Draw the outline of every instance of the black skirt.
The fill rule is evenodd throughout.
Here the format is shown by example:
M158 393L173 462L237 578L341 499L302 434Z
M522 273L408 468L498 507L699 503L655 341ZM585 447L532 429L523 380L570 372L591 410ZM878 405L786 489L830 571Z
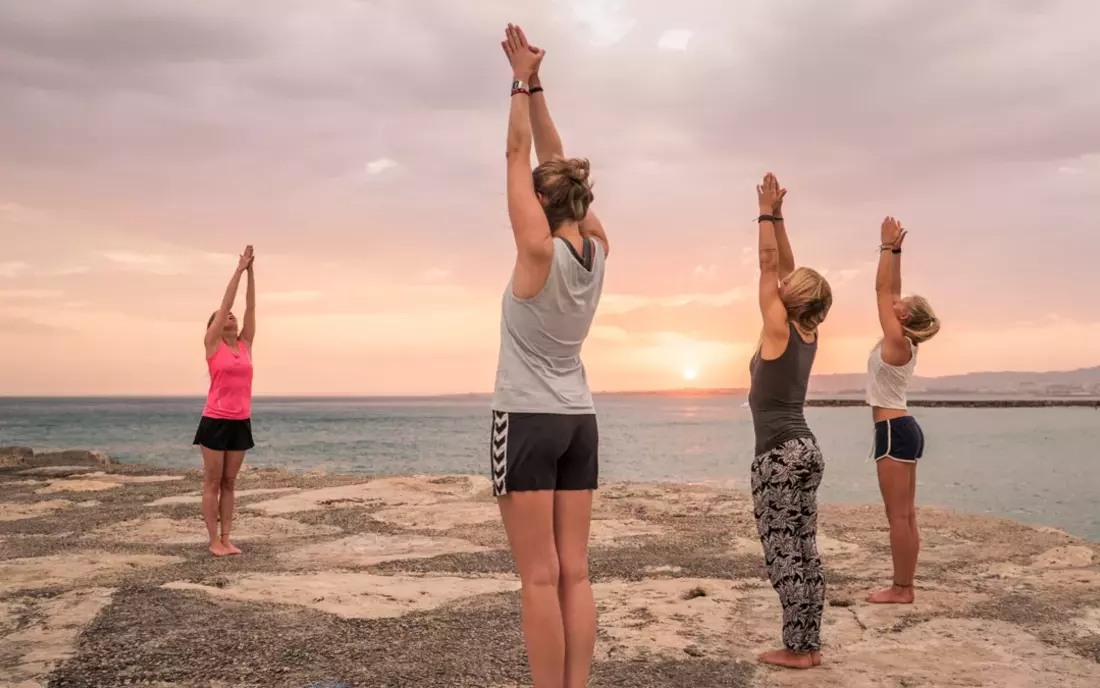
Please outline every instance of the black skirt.
M252 449L254 445L250 419L237 420L227 419L219 419L202 416L193 443L215 451L246 451Z

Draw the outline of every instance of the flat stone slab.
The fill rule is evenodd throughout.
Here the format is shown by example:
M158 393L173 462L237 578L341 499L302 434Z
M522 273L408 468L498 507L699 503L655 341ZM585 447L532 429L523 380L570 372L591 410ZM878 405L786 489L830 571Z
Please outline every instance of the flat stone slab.
M428 611L447 603L474 596L517 590L521 586L515 578L493 577L421 576L399 575L395 576L352 573L319 572L297 575L289 574L257 575L238 577L222 588L183 582L168 583L163 588L200 591L215 597L271 603L298 605L348 618L374 618L397 617L413 612Z
M369 566L388 561L429 558L446 554L482 552L488 550L465 540L453 538L430 537L418 535L388 535L376 533L368 533L309 545L293 550L281 556L280 560L292 568L341 568Z
M164 475L136 476L98 472L81 474L79 477L69 478L52 479L42 488L35 490L35 494L51 494L63 492L75 492L98 491L113 489L129 484L147 484L169 482L181 480L185 477L181 475Z
M90 536L118 542L138 542L154 544L199 544L208 542L206 527L200 516L191 519L181 520L160 517L136 519L96 530ZM242 541L269 539L283 539L316 536L329 536L341 532L337 527L325 525L311 525L290 519L259 516L248 514L239 514L233 521L232 537L234 541Z
M94 472L82 477L100 479L125 484L143 484L169 482L183 480L185 476L181 475L152 475L142 476L113 473L99 472Z
M52 480L44 487L35 490L35 494L44 495L68 492L84 492L109 490L118 488L123 484L116 481L95 480L79 478Z
M34 502L0 502L0 522L21 520L41 516L72 505L72 501L61 499L53 499Z
M81 466L73 465L69 466L65 465L59 466L45 466L19 471L17 475L36 476L49 476L62 475L76 473L84 473L96 471L96 467L85 465Z
M178 495L163 497L148 503L144 506L154 507L165 506L172 506L186 504L201 504L202 498L202 492L195 492L182 495ZM236 498L262 495L277 494L301 491L297 488L273 488L267 489L262 488L258 489L236 490Z
M11 559L0 561L0 594L22 589L39 589L85 583L100 575L120 573L140 568L162 566L183 561L180 557L145 554L130 554L107 552L78 552L39 557Z
M489 479L470 476L443 476L433 479L411 476L381 478L362 483L303 491L243 507L273 515L278 515L323 509L361 506L404 507L406 512L413 507L425 507L449 501L466 502L489 489Z
M109 588L89 588L67 592L55 597L35 599L22 604L0 603L0 647L4 648L2 655L4 663L0 673L6 680L23 683L3 682L3 686L34 686L45 685L30 681L36 677L46 675L73 655L78 637L110 601L114 591ZM19 617L29 618L29 622L20 622Z

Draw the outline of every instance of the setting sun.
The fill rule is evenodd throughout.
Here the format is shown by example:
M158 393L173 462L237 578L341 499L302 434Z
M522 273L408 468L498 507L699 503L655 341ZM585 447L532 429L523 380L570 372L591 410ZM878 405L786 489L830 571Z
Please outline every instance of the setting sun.
M689 381L694 380L698 377L698 369L691 367L683 369L682 374L684 379Z

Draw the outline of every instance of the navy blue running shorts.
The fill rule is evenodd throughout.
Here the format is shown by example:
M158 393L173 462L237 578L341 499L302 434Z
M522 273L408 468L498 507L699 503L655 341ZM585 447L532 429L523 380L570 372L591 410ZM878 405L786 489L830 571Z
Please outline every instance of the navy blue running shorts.
M874 445L872 457L877 461L887 457L897 461L914 463L923 456L925 442L922 430L914 417L909 415L877 422L874 426Z

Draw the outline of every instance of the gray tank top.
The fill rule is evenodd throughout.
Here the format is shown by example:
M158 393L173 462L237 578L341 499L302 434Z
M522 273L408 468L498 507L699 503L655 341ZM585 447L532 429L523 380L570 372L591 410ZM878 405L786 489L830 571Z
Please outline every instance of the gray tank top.
M786 349L779 358L772 360L762 360L759 348L750 363L751 383L749 395L749 406L752 414L755 434L755 454L759 456L790 440L814 436L804 418L804 407L812 365L816 355L817 341L809 343L804 341L793 324L789 324L789 337Z
M580 353L597 308L603 286L605 258L602 244L594 239L585 239L584 256L579 256L568 240L555 238L551 267L542 292L530 299L519 299L514 294L511 279L503 296L500 349L493 402L493 410L517 413L594 414L594 405Z

